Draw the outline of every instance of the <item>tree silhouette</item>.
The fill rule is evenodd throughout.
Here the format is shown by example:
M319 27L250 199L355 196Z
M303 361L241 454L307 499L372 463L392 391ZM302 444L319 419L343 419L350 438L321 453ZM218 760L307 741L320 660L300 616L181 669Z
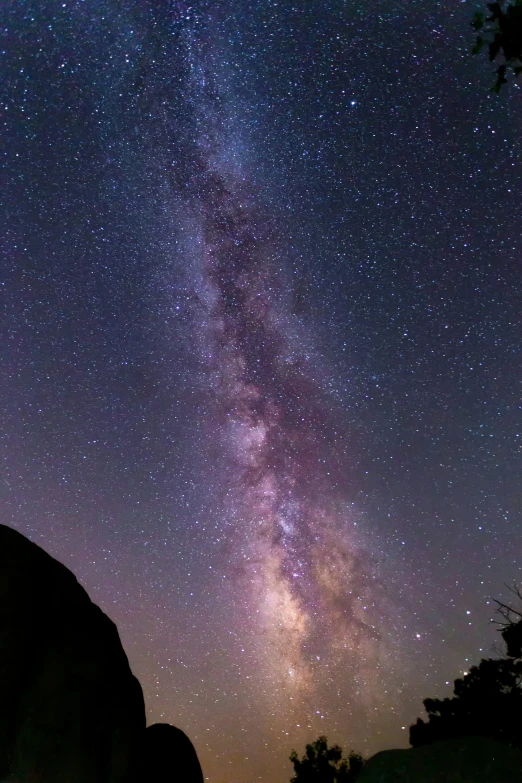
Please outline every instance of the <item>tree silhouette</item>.
M294 749L290 756L294 769L295 774L291 779L291 783L352 783L356 780L364 765L362 756L352 751L344 759L342 750L337 744L329 748L326 736L320 736L316 741L306 746L306 751L301 760Z
M522 73L522 0L514 0L503 10L504 0L487 4L489 15L484 12L477 12L471 25L478 33L473 53L478 53L486 45L489 51L489 61L493 61L500 55L505 60L497 69L497 79L493 88L494 92L499 92L503 84L507 83L506 73L511 69L515 77Z
M488 736L514 746L522 747L522 614L508 605L497 601L498 611L502 619L498 622L506 649L505 657L498 659L482 659L478 666L473 666L464 677L454 681L454 698L424 700L424 706L428 715L428 722L420 719L410 727L410 744L415 747L440 740L463 736ZM522 602L522 596L516 585L513 592Z
M506 646L506 653L509 658L518 659L522 659L522 613L511 606L503 603L495 599L497 606L497 612L501 619L495 622L501 627L501 634ZM519 587L515 584L510 590L520 605L522 605L522 593Z

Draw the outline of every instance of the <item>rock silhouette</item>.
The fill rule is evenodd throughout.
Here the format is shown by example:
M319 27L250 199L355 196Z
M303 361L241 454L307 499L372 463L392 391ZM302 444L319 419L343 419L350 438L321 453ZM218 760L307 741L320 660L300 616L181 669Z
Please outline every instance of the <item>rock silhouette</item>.
M193 746L183 732L171 726L159 725L146 730L145 711L141 686L131 671L115 625L91 600L69 570L39 547L11 528L0 524L0 783L138 783L156 783L155 770L161 770L161 781L177 780L181 783L202 783L201 769Z
M203 783L203 777L201 767L195 750L190 740L183 731L171 725L158 723L146 728L142 764L141 780L153 783Z
M136 759L145 725L144 703L140 684L132 674L114 623L94 604L69 570L19 533L5 526L0 526L0 777L8 781L39 783L129 783L135 771Z
M464 737L434 743L429 745L402 750L389 750L378 753L369 759L356 783L434 783L460 783L520 783L522 776L522 751L489 738L481 737Z

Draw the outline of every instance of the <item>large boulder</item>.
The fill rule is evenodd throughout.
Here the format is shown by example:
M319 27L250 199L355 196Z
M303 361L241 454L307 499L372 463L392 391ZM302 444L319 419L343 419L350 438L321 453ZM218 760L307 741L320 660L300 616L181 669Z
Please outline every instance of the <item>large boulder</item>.
M145 712L141 687L131 671L114 623L94 604L69 570L39 547L11 528L0 525L0 781L20 783L133 783L136 779L145 725Z
M522 751L503 744L495 740L482 737L464 737L403 750L389 750L378 753L369 759L356 783L522 783Z
M158 723L148 727L145 734L140 780L146 783L203 783L203 777L201 767L195 749L190 740L183 731L171 725Z

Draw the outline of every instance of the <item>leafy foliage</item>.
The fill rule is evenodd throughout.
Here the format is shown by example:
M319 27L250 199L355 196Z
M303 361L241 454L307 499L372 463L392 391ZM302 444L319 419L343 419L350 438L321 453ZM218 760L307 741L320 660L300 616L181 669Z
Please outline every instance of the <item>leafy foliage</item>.
M307 745L305 755L300 760L296 750L291 751L290 759L294 767L295 774L290 783L352 783L356 780L364 766L364 762L361 755L350 751L347 758L343 758L343 751L337 744L329 748L326 736L321 736L314 742Z
M472 23L473 28L478 32L473 52L478 53L484 46L488 46L490 61L494 61L500 54L505 60L497 69L497 79L493 88L494 92L499 92L503 84L507 83L506 73L511 68L515 77L522 73L522 0L514 0L507 5L506 11L503 7L503 2L495 2L487 4L489 15L484 12L477 12Z
M522 665L521 661L487 659L481 661L479 665L472 667L466 676L455 681L453 698L423 700L428 717L428 723L420 719L410 728L410 745L415 746L424 745L440 740L463 736L486 736L491 737L522 748L522 727L520 723L522 712Z
M424 704L428 717L428 722L419 719L410 728L410 744L415 747L440 740L463 736L488 736L518 747L522 747L522 614L507 605L497 602L499 608L501 635L507 648L505 657L498 659L483 659L462 678L454 681L454 698L436 699L425 699ZM516 586L513 593L522 601L522 595Z

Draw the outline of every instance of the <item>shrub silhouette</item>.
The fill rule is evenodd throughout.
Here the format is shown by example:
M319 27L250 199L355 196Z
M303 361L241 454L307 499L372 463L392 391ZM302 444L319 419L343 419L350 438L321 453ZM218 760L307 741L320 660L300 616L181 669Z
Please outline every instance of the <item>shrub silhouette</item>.
M482 659L477 666L473 666L465 676L454 681L454 698L424 700L424 706L428 715L428 722L419 718L410 728L410 744L416 747L437 741L464 736L488 736L522 749L522 614L508 605L497 602L501 618L501 635L506 646L506 655L499 659ZM522 597L516 586L513 591L518 599Z
M296 751L292 751L290 759L294 767L295 774L291 779L291 783L353 783L365 765L361 755L350 751L347 758L343 758L343 751L337 744L329 748L326 736L321 736L314 742L307 745L305 755L300 759Z

